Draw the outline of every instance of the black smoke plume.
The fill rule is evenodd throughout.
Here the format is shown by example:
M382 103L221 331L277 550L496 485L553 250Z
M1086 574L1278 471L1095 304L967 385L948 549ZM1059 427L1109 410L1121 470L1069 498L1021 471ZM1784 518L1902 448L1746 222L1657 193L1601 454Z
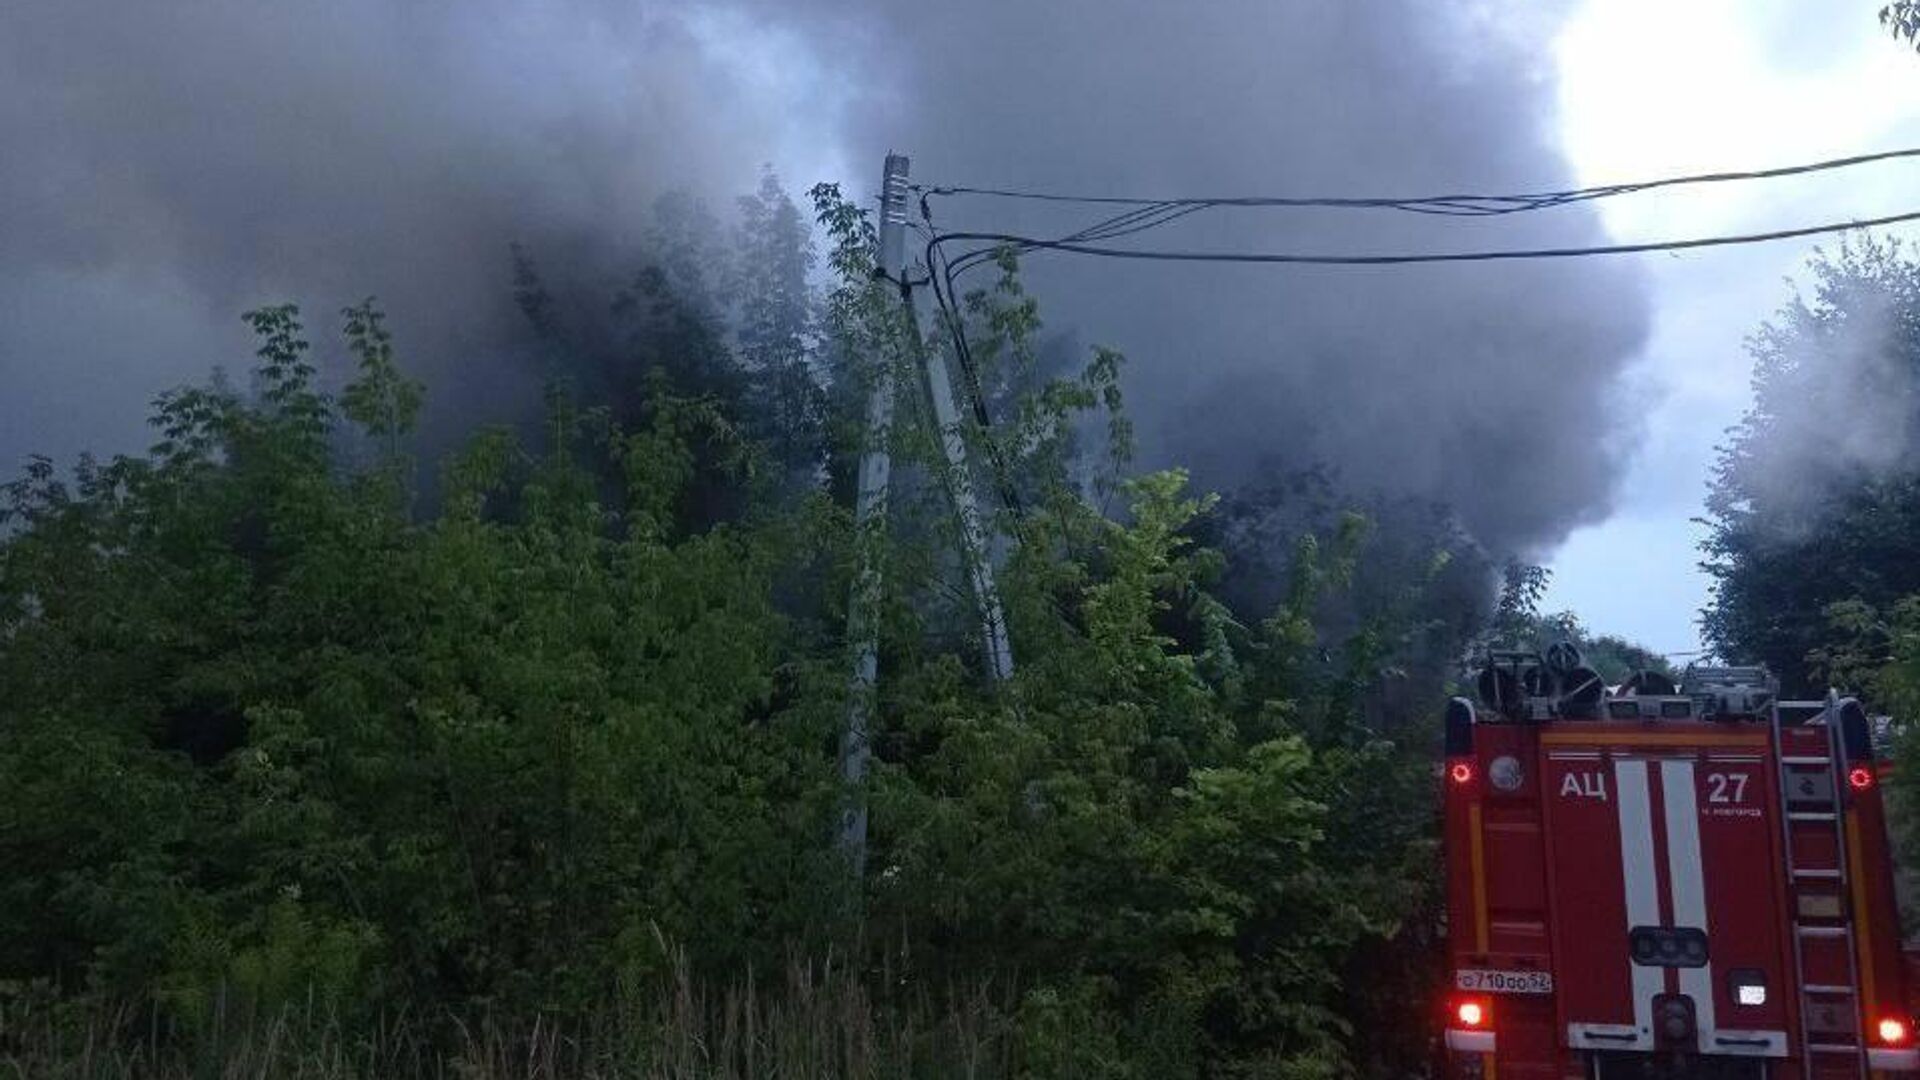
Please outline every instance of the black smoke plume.
M1549 44L1560 14L1549 5L1145 0L936 4L752 0L733 4L483 0L275 5L214 0L162 5L69 0L8 5L0 20L0 457L138 445L144 400L245 348L233 314L250 303L296 297L320 315L371 292L383 297L413 367L429 379L442 418L510 416L535 389L506 246L520 240L550 274L620 273L643 245L656 195L685 188L723 210L769 160L797 186L822 175L870 192L887 148L912 153L917 180L1108 194L1396 194L1554 188L1573 182L1555 142ZM1400 270L1304 270L1100 263L1052 255L1030 263L1053 330L1129 353L1128 387L1151 463L1189 462L1208 486L1235 487L1324 461L1350 489L1443 500L1490 549L1537 553L1606 510L1632 430L1618 380L1647 330L1647 300L1631 263L1594 261ZM1480 221L1301 213L1213 215L1142 239L1169 246L1371 251L1583 243L1603 238L1590 209ZM1061 213L1008 204L940 201L938 223L1053 233L1077 224Z

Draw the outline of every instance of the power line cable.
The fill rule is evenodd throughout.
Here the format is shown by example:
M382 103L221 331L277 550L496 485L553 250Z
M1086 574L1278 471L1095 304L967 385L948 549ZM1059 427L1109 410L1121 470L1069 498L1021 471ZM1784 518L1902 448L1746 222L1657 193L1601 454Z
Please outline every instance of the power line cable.
M937 305L949 331L964 380L963 392L967 395L988 452L1002 504L1013 516L1013 529L1019 534L1024 510L997 442L992 436L993 421L978 367L974 361L959 305L956 276L996 256L998 248L980 248L947 263L938 249L928 194L923 192L920 202L924 225L916 230L929 237L925 263ZM1067 240L1114 239L1160 225L1205 208L1198 205L1180 207L1155 205L1122 212L1068 236Z
M1142 206L1204 204L1209 206L1380 209L1453 212L1473 214L1511 212L1678 186L1769 179L1850 168L1890 160L1920 157L1920 147L1875 152L1767 169L1710 172L1555 191L1511 194L1460 193L1409 197L1348 197L1224 196L1165 198L1126 196L1092 196L1016 189L947 185L916 188L927 195L967 195L1051 202Z
M993 423L978 368L974 362L959 308L957 278L968 270L994 259L1005 245L981 247L948 262L939 248L943 238L933 231L930 198L938 190L922 188L921 207L923 222L915 225L916 231L929 238L925 261L928 277L915 284L931 281L936 302L948 326L974 415L986 438L1003 504L1018 517L1022 510L1007 475L1005 463L991 437ZM1210 200L1175 200L1142 205L1103 220L1055 242L1116 239L1151 229L1218 204ZM1018 250L1031 250L1041 242L1015 245Z
M973 412L986 440L1003 503L1018 515L1019 506L997 446L991 438L992 418L964 328L956 279L1009 248L1015 251L1050 250L1101 257L1144 260L1315 265L1397 265L1577 257L1690 249L1756 243L1917 220L1920 211L1877 218L1750 234L1643 243L1578 247L1371 255L1173 251L1106 247L1099 243L1138 234L1201 211L1224 207L1298 208L1303 207L1385 209L1445 216L1494 216L1529 211L1674 186L1777 178L1855 167L1876 162L1920 156L1920 148L1908 148L1760 170L1724 171L1557 191L1499 195L1465 194L1393 198L1251 196L1165 199L1075 195L1007 189L918 185L923 223L915 228L927 237L925 267L943 318L947 323ZM934 232L930 199L940 195L973 195L1055 202L1132 207L1074 233L1051 240L994 232ZM941 245L971 240L985 244L948 261Z
M955 282L958 275L993 258L999 249L990 247L971 251L948 263L937 248L928 193L924 191L920 200L923 223L915 228L930 239L925 262L939 311L950 332L956 357L964 376L964 389L983 434L1003 505L1014 514L1016 531L1023 509L996 441L992 439L993 422L983 383L966 335ZM1065 238L1069 240L1114 239L1157 226L1198 211L1204 206L1154 206L1140 207L1112 216Z
M923 217L930 226L929 200L932 196L969 194L1042 201L1132 206L1136 208L1054 242L1110 239L1151 228L1202 209L1225 207L1321 207L1390 209L1448 216L1484 216L1545 209L1571 203L1673 186L1775 178L1848 168L1889 160L1920 156L1920 148L1904 148L1766 169L1702 173L1583 188L1519 194L1457 194L1391 198L1242 196L1164 199L1106 196L1087 196L1010 189L961 186L920 186ZM950 263L947 282L992 257L991 249L966 254Z
M1136 210L1107 220L1071 236L1058 238L1056 243L1112 238L1135 233L1201 210L1224 207L1388 209L1446 216L1490 216L1545 209L1569 204L1674 186L1768 179L1849 168L1885 161L1920 156L1920 148L1904 148L1759 170L1722 171L1565 190L1515 194L1457 194L1387 198L1246 196L1158 199L1106 196L1085 196L1011 189L947 186L922 188L923 210L930 196L969 194L1053 202L1134 206ZM947 282L992 257L991 249L968 253L953 261ZM1103 236L1109 227L1118 231Z
M1049 250L1109 258L1163 261L1317 265L1375 266L1566 258L1682 250L1750 244L1910 222L1920 219L1920 210L1877 217L1744 234L1608 245L1445 252L1369 254L1332 254L1277 252L1221 252L1114 248L1067 240L1048 240L1006 233L976 232L939 233L928 243L931 249L950 242L969 241L1030 250Z
M941 272L937 269L931 253L926 263L927 281L932 286L942 321L947 327L954 344L955 357L962 369L963 382L962 391L980 429L980 439L986 451L1000 501L1012 516L1011 525L1018 537L1022 532L1021 519L1023 511L1017 490L1013 485L1009 468L997 440L993 436L994 424L978 369L974 362L957 305L948 301L941 288ZM937 236L934 232L931 209L927 197L923 193L920 204L931 251Z

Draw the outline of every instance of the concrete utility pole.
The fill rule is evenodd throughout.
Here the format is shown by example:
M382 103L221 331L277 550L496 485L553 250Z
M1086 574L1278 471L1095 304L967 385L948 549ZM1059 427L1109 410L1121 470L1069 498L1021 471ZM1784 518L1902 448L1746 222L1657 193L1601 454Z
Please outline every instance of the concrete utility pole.
M1003 681L1013 674L1013 658L967 460L965 438L957 412L950 374L944 357L939 350L927 350L919 325L917 311L909 289L903 285L902 292L912 344L923 373L946 462L945 485L955 508L962 558L967 567L970 587L978 608L986 669L992 680Z
M891 356L881 356L874 372L867 414L866 443L859 467L856 506L856 550L858 565L848 616L848 637L853 649L853 668L840 753L841 774L847 790L840 841L856 883L863 879L867 831L867 810L864 787L869 755L869 722L874 710L880 606L882 595L880 568L891 466L890 447L895 388ZM885 162L875 265L877 273L894 283L903 280L908 158L890 153Z
M904 332L923 375L946 464L943 481L955 508L961 552L980 619L986 671L996 683L1011 676L1014 663L967 460L965 439L956 408L950 374L943 356L925 346L904 258L909 158L889 153L884 167L875 270L900 290L904 312ZM881 583L879 563L884 538L891 463L889 450L895 390L890 357L881 359L869 400L866 444L860 465L856 506L856 539L859 564L848 618L854 661L841 752L841 771L850 798L842 820L841 844L859 881L864 872L867 820L864 786L869 754L869 723L874 710Z

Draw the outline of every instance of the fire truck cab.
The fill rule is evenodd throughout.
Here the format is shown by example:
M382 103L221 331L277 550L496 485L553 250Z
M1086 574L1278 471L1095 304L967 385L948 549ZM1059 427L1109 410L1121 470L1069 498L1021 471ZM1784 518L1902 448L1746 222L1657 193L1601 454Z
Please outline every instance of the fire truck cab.
M1609 1080L1629 1076L1812 1079L1920 1072L1881 791L1885 773L1865 710L1852 698L1780 702L1768 672L1758 667L1691 667L1679 682L1649 671L1609 688L1569 644L1545 653L1495 653L1478 675L1477 700L1454 698L1446 713L1444 785L1449 981L1443 1039L1450 1076L1480 1080Z

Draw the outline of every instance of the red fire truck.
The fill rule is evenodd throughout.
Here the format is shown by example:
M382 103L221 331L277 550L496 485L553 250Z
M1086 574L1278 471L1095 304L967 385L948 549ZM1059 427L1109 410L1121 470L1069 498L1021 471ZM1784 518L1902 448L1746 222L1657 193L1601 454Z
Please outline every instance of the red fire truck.
M1445 828L1450 979L1443 1040L1452 1077L1485 1080L1614 1080L1626 1076L1812 1080L1920 1070L1881 791L1887 768L1876 756L1870 718L1853 698L1781 702L1764 668L1691 667L1678 682L1650 672L1609 688L1570 645L1545 653L1495 653L1478 676L1478 700L1453 698L1446 715Z

